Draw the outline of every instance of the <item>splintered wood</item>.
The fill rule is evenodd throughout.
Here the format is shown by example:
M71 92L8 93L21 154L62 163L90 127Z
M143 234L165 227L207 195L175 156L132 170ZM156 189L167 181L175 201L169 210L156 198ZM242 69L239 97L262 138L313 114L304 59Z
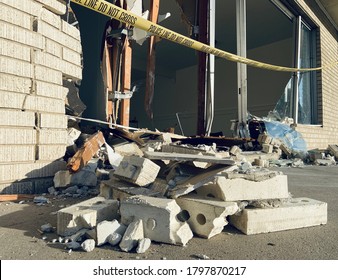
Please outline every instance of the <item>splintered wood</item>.
M103 132L98 132L90 137L84 144L82 148L77 151L75 155L71 158L67 165L67 168L72 172L76 172L83 168L93 156L97 153L101 146L105 143L105 139L102 133Z

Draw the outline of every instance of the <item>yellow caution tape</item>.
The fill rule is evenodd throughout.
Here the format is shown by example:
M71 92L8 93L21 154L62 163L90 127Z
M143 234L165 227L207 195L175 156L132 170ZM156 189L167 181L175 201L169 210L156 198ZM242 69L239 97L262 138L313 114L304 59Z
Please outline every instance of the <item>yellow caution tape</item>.
M289 72L305 72L322 70L323 68L332 67L338 65L338 61L322 67L312 68L294 68L274 65L261 62L246 58L215 48L182 35L145 19L106 1L102 0L72 0L70 1L93 10L114 19L146 31L160 37L190 48L216 56L231 61L246 64L253 67L276 71Z

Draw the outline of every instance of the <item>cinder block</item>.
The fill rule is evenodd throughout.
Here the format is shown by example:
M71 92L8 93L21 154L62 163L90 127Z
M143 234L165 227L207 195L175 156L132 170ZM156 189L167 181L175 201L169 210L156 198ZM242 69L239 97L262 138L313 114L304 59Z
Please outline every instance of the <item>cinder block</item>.
M11 41L1 38L0 39L0 44L1 46L0 51L0 55L6 56L30 62L31 56L31 51L30 47L25 46L21 44Z
M17 26L4 22L3 21L0 25L0 37L3 38L7 39L20 43L21 45L25 45L33 47L39 49L43 49L44 47L44 39L42 35L32 31L25 29L21 27Z
M230 217L230 223L238 229L247 235L279 231L314 226L328 223L327 222L327 203L307 198L294 198L289 202L285 203L276 208L264 208L244 209L239 216L235 215Z
M18 76L23 77L33 78L33 69L34 71L33 65L25 61L18 60L13 58L2 56L0 56L0 73L10 74Z
M125 156L118 167L114 173L114 176L133 183L139 186L145 186L151 183L155 180L160 169L160 167L149 159L133 156Z
M41 81L47 82L48 83L52 83L58 85L62 85L63 83L62 72L60 71L54 70L50 68L45 67L40 65L35 65L35 79Z
M270 144L272 140L272 137L267 135L268 134L262 133L261 133L258 138L259 139L257 139L260 144Z
M127 198L131 196L138 195L155 196L159 196L159 193L150 189L133 185L134 184L122 181L121 181L115 178L106 181L102 181L100 185L100 196L102 196L106 198L107 199L115 199L120 201Z
M125 252L129 252L130 251L138 245L139 240L143 239L144 237L143 221L140 219L137 220L129 224L127 228L119 245L120 249Z
M56 114L40 113L39 116L40 120L39 125L41 128L49 128L66 129L67 127L67 116L60 114Z
M1 157L0 158L0 162L17 162L30 161L34 161L35 159L35 146L33 145L0 145L0 153Z
M25 112L16 110L12 110L0 109L0 125L3 126L14 126L18 127L19 126L34 127L35 125L35 116L34 112Z
M100 246L110 241L109 240L110 235L114 234L118 234L121 236L123 236L127 228L125 225L121 224L116 220L109 221L105 220L97 224L96 229L96 246Z
M272 153L273 151L273 145L269 144L262 144L262 152L267 153Z
M45 22L49 24L58 29L61 29L61 18L60 16L55 14L56 13L51 12L45 8L43 8L41 12L40 18Z
M45 177L49 177L53 176L57 171L66 169L66 163L63 161L45 162L38 161L34 162L17 163L13 164L11 163L5 164L0 164L0 182L12 181L16 180L36 178Z
M26 93L28 94L31 92L32 82L30 78L26 78L10 75L5 74L1 73L0 78L0 90L14 92L22 93Z
M73 51L65 47L63 47L62 58L67 61L73 64L80 66L82 66L82 62L80 53Z
M39 16L40 13L43 6L35 1L29 0L21 1L5 0L1 0L1 2L16 9L20 10L31 15L35 16Z
M64 157L66 150L66 145L38 145L38 159L41 160L56 160Z
M213 199L206 199L200 198L195 195L188 195L176 199L177 204L181 207L182 211L181 218L187 221L192 231L199 236L203 237L208 239L218 234L223 230L224 226L228 224L227 220L227 216L235 214L239 210L238 206L236 202L228 202L220 201Z
M31 30L31 16L23 12L16 8L11 7L3 4L4 3L0 3L0 8L1 12L0 15L0 20L3 21Z
M256 200L269 199L280 199L289 197L287 175L275 175L277 176L258 182L249 180L241 178L232 179L228 179L223 176L217 176L213 183L207 184L196 190L197 194L203 197L214 197L221 200L226 201Z
M80 34L80 30L74 26L71 25L65 21L62 21L62 31L67 34L79 41L81 40Z
M66 12L66 7L65 3L62 3L58 1L52 0L36 0L36 1L41 3L45 8L51 11L56 14L61 15L65 14Z
M121 202L120 210L121 216L121 222L124 224L128 224L137 219L142 219L144 226L144 236L154 241L180 245L185 245L194 236L189 226L186 222L182 222L177 219L177 216L181 211L175 200L143 196L133 196Z
M21 145L23 144L28 145L32 145L36 144L36 130L32 129L21 128L19 129L14 127L12 128L0 128L0 145Z
M126 143L128 144L117 145L113 147L115 152L121 155L122 156L138 156L142 157L143 155L143 153L136 143Z
M49 97L61 100L64 102L68 92L68 88L62 87L64 86L52 84L40 81L36 81L36 94L42 96Z
M67 130L65 129L40 129L38 132L38 143L41 144L65 144L67 141Z
M106 200L101 197L94 197L96 198L89 199L62 209L57 212L57 232L59 235L66 236L71 235L84 228L89 229L93 228L99 223L105 220L113 220L118 218L118 213L119 202L114 200Z
M64 114L65 112L65 105L63 100L45 97L28 95L25 100L24 104L23 109L27 110L31 110L36 112L40 112L57 113Z
M55 56L59 58L63 57L62 56L62 46L58 43L49 39L46 38L45 41L46 41L45 50L46 52Z

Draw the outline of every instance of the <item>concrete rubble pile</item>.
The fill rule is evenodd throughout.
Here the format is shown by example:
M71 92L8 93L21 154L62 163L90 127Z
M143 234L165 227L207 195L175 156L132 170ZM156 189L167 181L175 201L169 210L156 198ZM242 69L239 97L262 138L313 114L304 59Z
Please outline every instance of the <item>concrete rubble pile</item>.
M96 247L109 244L114 248L126 252L144 253L151 246L151 242L156 242L184 246L195 236L208 239L222 232L226 225L230 224L247 235L271 232L327 224L327 203L307 198L293 198L288 190L287 176L279 172L267 169L265 164L252 165L263 160L261 156L266 152L257 152L246 155L237 145L226 151L218 150L216 145L184 145L179 141L173 141L178 135L167 133L150 133L150 138L148 131L140 131L124 135L130 140L117 144L108 144L110 136L104 136L100 131L88 138L85 143L68 162L68 170L58 172L54 178L55 185L53 189L56 193L76 186L75 195L79 195L84 187L92 190L93 197L74 205L59 210L57 214L57 233L62 240L69 240L66 244L68 249L80 249L91 252ZM273 146L272 153L278 153ZM94 190L100 192L96 196Z

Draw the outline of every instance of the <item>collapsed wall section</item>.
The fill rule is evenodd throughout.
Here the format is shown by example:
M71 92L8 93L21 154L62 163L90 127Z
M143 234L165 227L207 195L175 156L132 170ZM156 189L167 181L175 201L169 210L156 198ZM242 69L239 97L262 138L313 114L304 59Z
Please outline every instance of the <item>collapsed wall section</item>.
M38 193L43 192L52 185L52 178L57 171L66 167L66 163L62 159L66 151L67 139L67 117L65 113L65 102L69 88L64 87L65 81L79 82L82 78L82 49L79 30L61 18L66 12L66 4L61 0L26 0L22 1L6 0L0 0L0 148L0 193Z

